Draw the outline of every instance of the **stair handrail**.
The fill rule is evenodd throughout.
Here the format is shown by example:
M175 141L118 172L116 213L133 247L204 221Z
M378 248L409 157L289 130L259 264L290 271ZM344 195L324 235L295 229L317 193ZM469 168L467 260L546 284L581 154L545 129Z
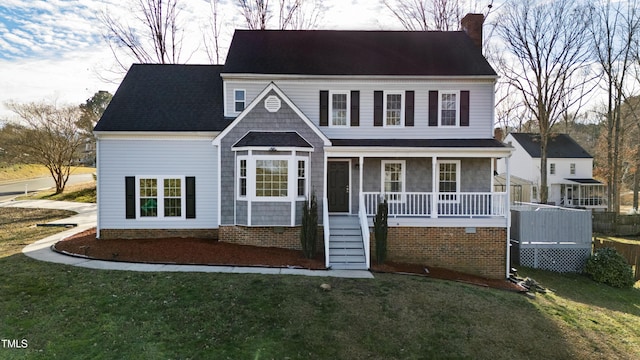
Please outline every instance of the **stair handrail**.
M368 220L366 213L365 202L365 197L362 193L359 198L359 209L358 213L363 243L363 247L365 254L366 266L368 270L370 267L370 234Z
M330 259L329 251L330 235L329 217L328 206L328 201L326 195L323 199L323 229L324 239L325 261L325 267L329 269Z

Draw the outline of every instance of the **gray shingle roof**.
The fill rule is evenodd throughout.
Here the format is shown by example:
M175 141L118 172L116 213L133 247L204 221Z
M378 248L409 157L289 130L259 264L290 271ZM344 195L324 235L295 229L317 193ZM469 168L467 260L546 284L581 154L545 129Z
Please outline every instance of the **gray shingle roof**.
M494 139L331 139L332 145L337 146L387 147L414 147L421 148L423 147L444 148L469 147L484 148L494 147L499 148L505 148L506 145Z
M223 117L223 104L222 81L219 75L222 69L221 65L178 65L156 64L134 64L129 70L94 130L98 131L221 131L232 121Z
M312 145L303 138L297 132L268 132L250 131L232 147L244 147L248 146L265 147L289 147L312 148Z
M324 75L398 75L447 76L496 76L496 73L466 33L459 31L452 32L422 31L413 32L401 31L342 31L320 30L312 31L236 30L229 51L223 73L283 74Z
M550 137L548 144L547 153L547 158L591 158L593 157L567 134L555 134ZM531 157L536 158L541 158L540 139L540 135L531 133L511 133L510 135L518 142Z

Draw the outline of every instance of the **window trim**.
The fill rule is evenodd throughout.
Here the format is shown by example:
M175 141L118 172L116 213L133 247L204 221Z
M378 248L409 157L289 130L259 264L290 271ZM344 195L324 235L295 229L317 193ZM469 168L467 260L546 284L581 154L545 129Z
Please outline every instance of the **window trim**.
M388 203L401 203L405 201L406 183L406 160L396 160L386 159L381 161L381 165L380 169L381 173L381 193L385 195ZM401 164L401 169L400 176L401 190L398 192L388 192L394 194L401 194L394 199L387 198L386 194L388 194L385 189L385 176L386 170L385 168L387 164Z
M383 109L382 118L383 124L382 122L383 127L393 128L404 127L405 125L405 91L396 90L383 91ZM391 95L400 95L400 124L396 125L389 125L387 116L388 96Z
M438 93L438 127L451 128L455 128L460 127L460 90L439 90ZM446 95L452 95L450 94L456 95L456 102L455 106L456 108L455 125L442 125L442 113L443 109L442 105L443 101L443 96Z
M328 126L338 128L346 128L350 127L351 119L351 91L345 90L330 90L328 97ZM346 110L345 125L338 125L334 124L333 111L333 95L346 95Z
M438 202L443 203L460 203L461 183L461 160L438 160L436 164L437 164L438 173L437 176L437 186L436 188L438 196ZM441 183L440 178L441 171L439 166L442 164L456 164L456 181L455 179L456 187L456 192L442 192L440 188ZM454 194L453 199L442 199L440 194Z
M139 175L135 177L135 195L136 219L141 220L155 221L178 220L182 220L186 219L186 176L182 175ZM158 207L156 216L142 216L141 214L140 179L155 179L157 182L157 201ZM180 216L165 216L164 201L165 198L164 193L164 179L180 179Z
M233 92L233 111L236 115L240 113L246 109L247 100L246 95L246 90L244 89L234 89ZM243 99L245 100L240 101L236 99L236 93L238 92L242 92L243 94ZM243 105L243 110L239 111L237 111L236 106L236 104L241 102Z
M289 155L258 155L249 154L237 156L236 160L235 181L235 188L236 200L255 202L291 202L304 200L308 198L310 182L309 171L310 156L304 156L288 154ZM256 192L257 190L257 160L283 160L287 161L287 196L257 196ZM298 161L304 161L305 165L305 183L304 196L298 196ZM246 160L247 167L246 172L247 185L246 186L246 195L242 196L240 192L240 164L242 160Z

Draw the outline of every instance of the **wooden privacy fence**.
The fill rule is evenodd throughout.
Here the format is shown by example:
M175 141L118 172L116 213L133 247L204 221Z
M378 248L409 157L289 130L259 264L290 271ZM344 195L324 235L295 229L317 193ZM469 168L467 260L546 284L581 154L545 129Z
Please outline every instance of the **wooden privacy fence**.
M613 248L624 257L633 268L635 280L640 280L640 244L623 243L606 239L599 239L596 237L594 237L593 244L594 251L601 248Z
M592 214L593 224L593 232L597 233L628 236L631 235L636 235L640 234L640 215L619 215L614 212L595 212Z

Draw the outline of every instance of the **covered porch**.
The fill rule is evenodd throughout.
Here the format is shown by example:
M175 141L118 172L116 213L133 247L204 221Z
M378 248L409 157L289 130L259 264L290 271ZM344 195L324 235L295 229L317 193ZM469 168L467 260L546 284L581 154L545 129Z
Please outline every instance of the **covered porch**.
M579 207L589 209L607 209L607 199L606 186L599 181L591 178L566 178L564 183L560 184L560 191L561 197L560 202L560 206L569 207Z
M484 140L452 140L447 143L422 140L421 145L442 145L421 147L405 146L336 146L325 148L325 163L327 178L325 191L329 213L356 214L362 211L368 218L374 216L379 203L386 200L389 206L389 217L396 219L405 218L407 223L414 223L420 218L426 227L432 220L457 219L493 219L504 225L509 209L508 192L494 192L495 158L509 158L512 149L492 139ZM409 145L417 145L415 141L404 141Z

